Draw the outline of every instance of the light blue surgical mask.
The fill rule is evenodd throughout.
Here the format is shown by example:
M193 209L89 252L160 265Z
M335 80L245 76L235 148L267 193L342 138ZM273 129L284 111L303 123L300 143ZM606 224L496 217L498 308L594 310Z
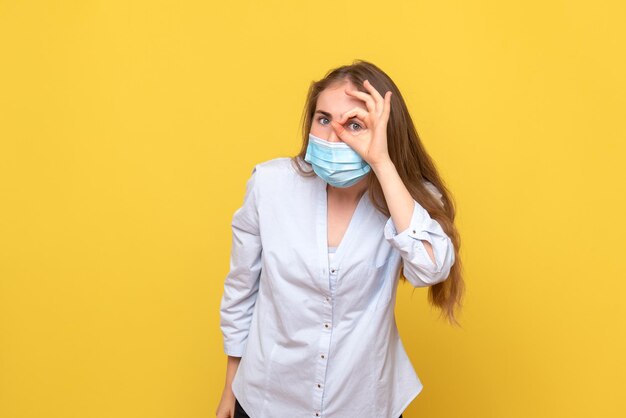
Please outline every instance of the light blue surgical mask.
M344 142L331 142L322 139L309 133L309 140L305 157L305 161L311 164L316 174L325 181L332 186L341 188L350 186L356 183L371 171L371 167L362 159L360 155Z

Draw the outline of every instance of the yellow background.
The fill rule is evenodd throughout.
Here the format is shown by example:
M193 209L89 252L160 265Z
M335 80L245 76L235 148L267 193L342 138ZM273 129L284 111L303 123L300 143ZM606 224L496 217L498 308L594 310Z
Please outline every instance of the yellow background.
M447 326L426 303L426 290L400 285L396 314L404 344L425 387L404 414L405 418L430 417L626 417L625 248L626 111L625 7L621 1L407 1L315 2L267 1L2 1L0 12L0 418L190 418L213 417L222 389L226 362L219 325L219 304L229 263L231 214L239 207L254 163L296 153L300 145L299 123L307 86L330 69L359 57L376 63L395 80L407 101L420 134L456 198L467 291L461 329Z

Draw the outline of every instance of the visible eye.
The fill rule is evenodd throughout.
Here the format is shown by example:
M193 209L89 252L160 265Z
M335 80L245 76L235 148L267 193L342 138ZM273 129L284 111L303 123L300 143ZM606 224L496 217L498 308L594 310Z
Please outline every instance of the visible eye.
M324 126L329 125L330 122L329 119L323 116L321 116L317 118L317 120L320 124ZM349 126L354 126L357 128L350 128L354 131L359 131L363 129L363 126L356 122L350 122L346 125ZM326 122L328 123L321 122L324 120L328 121Z
M357 131L358 131L364 128L358 123L356 122L350 122L347 126L354 125L358 127L358 129L353 129Z
M328 125L323 123L320 121L324 119L328 121L328 119L326 117L322 116L317 119L320 124L324 125ZM330 123L330 122L331 121L327 122Z

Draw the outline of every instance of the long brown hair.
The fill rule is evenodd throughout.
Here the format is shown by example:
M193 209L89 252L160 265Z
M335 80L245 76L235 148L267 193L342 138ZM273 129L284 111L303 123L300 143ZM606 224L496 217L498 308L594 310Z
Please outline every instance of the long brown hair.
M301 122L303 142L300 152L291 158L293 165L303 177L316 175L310 165L304 161L308 144L308 135L310 131L318 97L322 91L329 87L349 81L359 90L368 93L362 84L366 78L382 96L387 91L392 90L390 113L387 128L388 152L403 182L415 200L426 209L432 218L436 220L451 239L454 246L455 260L447 279L442 282L429 286L428 299L430 304L440 309L440 313L452 324L460 325L455 316L455 311L460 308L465 286L462 276L462 263L459 255L460 237L455 225L455 205L451 195L437 171L435 164L422 144L400 91L388 75L372 63L357 59L350 65L344 65L328 71L322 80L311 82L307 95ZM386 216L390 216L381 186L376 176L368 176L368 188L374 207ZM424 180L433 184L441 194L442 206L438 199L425 187ZM400 277L405 280L404 269L400 268ZM306 165L309 169L303 170Z

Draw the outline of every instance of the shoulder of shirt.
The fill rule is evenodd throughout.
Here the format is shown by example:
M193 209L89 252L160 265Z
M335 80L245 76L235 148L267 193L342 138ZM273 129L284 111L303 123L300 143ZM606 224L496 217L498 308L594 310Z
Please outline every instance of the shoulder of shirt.
M269 177L272 178L284 178L290 175L297 175L296 168L293 166L292 157L277 157L272 159L260 162L254 165L253 171L257 171L265 178Z
M260 169L264 171L283 171L291 166L291 157L277 157L272 159L260 162L255 165L255 169Z
M424 185L431 194L441 201L441 199L443 195L442 194L436 186L432 183L426 180L422 180Z

